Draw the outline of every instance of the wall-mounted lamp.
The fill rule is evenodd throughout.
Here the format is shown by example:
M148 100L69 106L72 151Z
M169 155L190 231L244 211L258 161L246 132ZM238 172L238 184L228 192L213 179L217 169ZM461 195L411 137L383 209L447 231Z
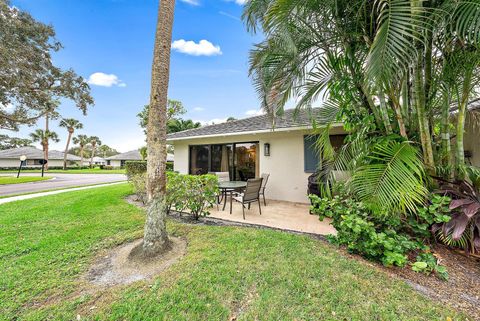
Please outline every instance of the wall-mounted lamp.
M265 143L264 146L264 156L270 156L270 145L269 143Z

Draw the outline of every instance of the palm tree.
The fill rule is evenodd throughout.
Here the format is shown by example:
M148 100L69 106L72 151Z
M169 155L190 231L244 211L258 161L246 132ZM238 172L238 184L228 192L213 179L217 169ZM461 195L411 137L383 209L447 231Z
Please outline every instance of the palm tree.
M67 128L68 134L65 150L64 154L63 169L66 170L67 168L67 155L71 139L73 134L76 129L81 129L83 128L83 124L77 120L76 120L72 118L68 118L66 119L62 119L59 124L60 128L61 127Z
M98 150L101 154L103 158L107 158L109 153L111 153L115 151L110 147L107 145L102 145L98 147Z
M57 134L55 132L47 130L37 129L32 133L30 133L30 136L33 142L39 142L42 146L42 147L44 154L44 159L48 161L48 151L49 141L58 142L60 141ZM45 170L48 170L48 166L46 166L48 163L45 166Z
M155 39L151 81L151 87L147 131L147 147L148 151L147 174L147 195L148 201L147 216L144 231L144 238L141 247L137 248L137 253L141 253L141 257L149 257L157 255L169 249L170 245L165 223L166 213L165 195L166 191L166 161L167 153L166 149L167 115L167 98L169 78L170 58L172 32L175 0L160 0L159 5ZM135 254L135 249L131 254Z
M89 142L89 137L86 135L78 135L78 136L73 138L73 143L77 145L79 145L80 149L81 165L82 167L84 164L84 149Z
M201 127L201 123L197 122L193 122L192 120L174 119L170 119L172 120L167 121L167 132L169 133L173 133L182 131Z
M89 139L89 141L92 147L91 156L90 164L90 168L94 167L93 166L93 159L95 155L96 151L96 147L97 145L101 145L101 143L100 139L96 136L91 136Z

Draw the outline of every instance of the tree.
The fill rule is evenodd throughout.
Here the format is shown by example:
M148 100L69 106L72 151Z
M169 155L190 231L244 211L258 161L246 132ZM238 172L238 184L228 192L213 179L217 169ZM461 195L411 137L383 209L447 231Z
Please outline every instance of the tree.
M98 152L100 153L101 157L105 158L118 154L118 152L114 149L110 147L107 145L102 144L102 145L98 147Z
M175 0L160 0L156 30L152 69L151 88L147 130L147 147L148 151L147 174L147 196L148 200L147 215L144 231L144 238L141 247L137 248L142 257L151 257L159 254L169 249L170 245L165 224L167 210L165 201L166 187L166 160L167 156L166 145L167 99L169 76L171 43ZM130 254L135 255L135 250Z
M37 129L32 133L30 134L30 138L31 136L33 142L40 142L40 145L41 143L44 154L44 159L48 161L48 155L49 151L48 147L49 145L49 141L58 142L60 141L57 134L55 132L47 130ZM48 168L45 164L45 169L48 170Z
M171 120L167 122L167 133L173 133L182 131L201 127L201 123L197 122L193 122L192 120L184 120L180 118L178 119L171 119Z
M7 135L0 135L0 150L4 150L22 147L31 146L33 142L29 139L25 139L16 137L11 137Z
M234 117L231 116L227 118L226 122L231 122L236 120L238 120Z
M168 102L166 115L167 123L178 116L186 113L186 110L181 102L179 101L168 99ZM140 123L139 121L140 126L144 129L145 134L147 134L146 130L148 123L149 109L149 105L144 105L144 106L141 112L137 114L138 119L139 117Z
M95 155L96 151L96 147L97 145L101 145L101 143L100 139L96 136L91 136L89 139L90 144L92 148L91 154L90 167L91 169L93 166L93 159Z
M148 150L146 146L142 146L144 147L139 148L139 152L142 158L143 161L144 159L144 162L147 158L147 156Z
M90 141L88 136L86 135L78 135L78 136L73 138L73 143L79 145L80 149L81 165L82 167L84 164L84 150L87 145Z
M76 129L81 129L83 128L83 124L77 120L72 118L68 118L66 119L62 119L59 124L60 128L61 127L67 128L68 134L64 155L63 168L65 171L67 168L67 156L70 143L73 134Z
M71 69L65 71L55 66L52 61L51 53L59 51L63 46L55 39L54 28L37 21L29 14L11 6L9 0L0 0L0 129L17 130L20 124L32 124L41 117L57 109L61 99L68 99L73 100L78 108L85 114L88 106L93 104L93 100L90 94L90 88L83 78L79 76Z

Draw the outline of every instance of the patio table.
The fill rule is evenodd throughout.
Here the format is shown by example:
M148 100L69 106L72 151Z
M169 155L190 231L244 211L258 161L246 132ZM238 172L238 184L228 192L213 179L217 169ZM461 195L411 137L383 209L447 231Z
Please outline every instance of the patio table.
M232 201L233 191L243 188L245 188L247 184L247 182L241 181L221 181L223 182L219 182L218 186L224 196L224 202L222 210L225 210L227 195L228 191L230 194L230 214L232 214Z

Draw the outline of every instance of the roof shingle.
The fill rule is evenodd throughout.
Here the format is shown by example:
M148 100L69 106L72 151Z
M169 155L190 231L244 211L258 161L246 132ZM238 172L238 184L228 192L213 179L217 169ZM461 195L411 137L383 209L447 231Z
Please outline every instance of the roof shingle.
M34 147L22 147L18 148L10 149L0 151L0 159L19 159L21 155L25 155L29 159L43 159L44 155L43 151ZM59 151L53 150L49 150L48 156L50 160L63 160L64 156L64 153ZM77 161L82 159L75 155L67 154L67 160L72 161Z

